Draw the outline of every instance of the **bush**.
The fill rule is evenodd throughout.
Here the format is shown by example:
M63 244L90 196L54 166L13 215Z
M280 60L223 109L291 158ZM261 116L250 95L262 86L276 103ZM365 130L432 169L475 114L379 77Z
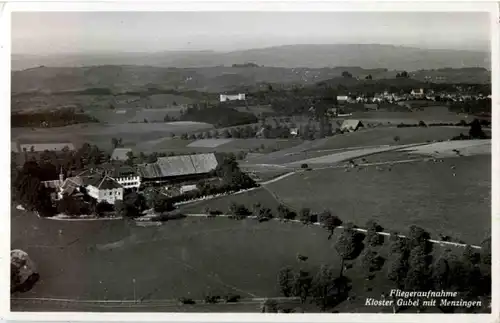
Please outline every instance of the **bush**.
M188 305L195 304L195 301L193 299L189 298L188 298L183 297L179 299L179 303L184 305Z
M226 303L232 303L237 302L241 299L241 295L229 294L224 296L224 299Z
M242 219L247 217L251 215L252 214L245 205L241 204L238 204L234 202L232 202L229 208L229 211L232 216L233 214L236 219Z
M304 169L310 168L308 166L308 164L304 163L302 165L301 163L301 168Z
M424 121L420 120L418 124L419 127L427 127L426 123Z
M218 302L221 298L220 296L216 295L209 295L204 297L206 298L204 299L205 303L210 304L218 303Z

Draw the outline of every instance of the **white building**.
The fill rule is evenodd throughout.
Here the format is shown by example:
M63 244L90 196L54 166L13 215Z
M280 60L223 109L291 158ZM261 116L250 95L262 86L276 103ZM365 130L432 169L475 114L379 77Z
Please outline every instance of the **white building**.
M137 175L129 175L131 176L114 177L113 179L121 185L126 189L135 188L139 188L141 183L141 178Z
M112 169L114 170L106 174L121 185L126 189L135 188L139 188L141 184L141 178L133 168L124 166L123 166Z
M100 178L87 185L86 187L88 195L95 199L99 202L105 201L110 204L115 204L115 201L119 200L123 200L123 194L124 190L123 186L113 179L108 176L104 176L103 178Z
M234 95L226 94L220 94L220 102L233 101L241 100L245 100L245 94L239 93L241 94L232 94Z
M344 102L348 101L349 97L347 96L337 96L337 101L340 102Z
M415 89L411 91L411 95L415 96L419 97L417 96L422 96L424 95L424 91L421 87L420 89Z

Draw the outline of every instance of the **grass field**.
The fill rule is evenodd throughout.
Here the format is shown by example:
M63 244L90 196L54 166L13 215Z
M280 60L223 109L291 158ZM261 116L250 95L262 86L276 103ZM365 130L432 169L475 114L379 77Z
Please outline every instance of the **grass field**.
M427 123L450 122L458 122L465 117L463 117L448 111L447 107L441 106L424 107L422 111L406 112L371 111L353 112L352 119L360 119L366 122L376 122L385 124L389 123L393 124L406 123L417 123L421 120Z
M78 146L85 142L96 144L103 148L111 148L111 137L122 138L124 146L132 146L140 142L148 141L166 137L172 133L179 135L185 132L207 129L213 129L212 125L204 123L188 122L172 122L168 123L154 123L120 124L109 125L101 124L81 124L63 127L53 128L12 128L11 131L12 140L21 143L32 143L61 142L61 138L65 138L64 141L70 141Z
M244 297L279 296L276 286L276 274L283 266L297 267L296 253L309 255L309 264L313 270L323 263L338 267L338 259L326 240L327 232L318 227L304 227L291 223L285 224L274 221L262 223L252 220L239 221L223 219L190 218L178 221L171 221L159 227L137 227L121 221L97 221L76 223L38 219L32 215L13 215L12 220L12 248L24 249L38 265L41 279L34 289L22 297L41 297L91 299L133 299L133 279L136 279L136 298L153 299L175 299L179 297L203 298L206 293L235 293ZM318 248L322 244L326 248Z
M218 210L224 213L229 213L229 206L233 203L244 204L247 208L251 210L253 204L259 202L264 207L276 210L279 204L277 200L273 196L273 195L263 188L257 188L257 189L247 192L239 194L228 196L219 197L211 200L197 202L192 204L188 204L181 207L181 210L186 213L205 213L205 208L208 207L212 210Z
M268 185L268 188L287 204L297 208L308 207L316 211L320 211L327 207L345 221L351 221L361 226L371 219L375 219L386 228L401 231L414 224L427 228L435 237L438 233L446 234L470 243L479 243L491 227L491 156L472 156L444 159L444 163L420 162L394 165L390 172L386 166L381 172L373 166L347 172L342 169L326 169L298 174ZM449 169L453 164L457 169Z
M253 138L245 139L215 139L193 140L184 140L176 138L161 138L136 144L135 149L139 151L150 152L167 152L171 151L180 153L213 152L231 152L248 151L252 149L258 149L264 153L276 150L285 149L299 144L301 140L293 139L257 139Z
M320 227L274 221L259 223L253 219L242 220L194 218L167 222L158 227L139 227L123 221L111 221L71 222L44 220L27 213L20 213L15 210L12 217L12 248L25 250L36 263L41 278L31 291L12 296L18 298L60 298L86 300L133 300L135 291L135 299L143 301L170 300L161 306L152 306L145 303L135 307L103 307L95 305L77 306L62 306L56 303L40 303L13 301L12 310L35 311L154 311L187 312L255 312L259 310L258 304L252 303L178 306L174 299L186 297L198 300L209 294L223 295L229 293L239 295L244 298L281 296L277 288L277 274L280 269L287 266L295 270L306 269L314 275L321 265L330 265L334 271L340 271L340 260L333 246L341 231L336 230L331 240L327 240L328 232ZM391 307L365 307L365 297L379 298L382 293L388 293L393 285L386 277L387 266L382 267L373 280L365 281L360 257L352 262L353 267L344 271L344 275L351 283L350 300L344 301L333 309L339 312L391 312ZM314 305L288 302L289 308L302 308L310 312L318 311ZM384 259L388 257L388 243L375 249ZM297 262L297 254L309 256L305 263ZM434 256L440 255L442 248L434 246ZM462 251L456 248L453 252L458 253Z
M366 146L385 145L403 144L424 143L428 141L439 140L447 140L462 133L467 134L469 129L454 127L429 127L425 128L415 127L407 128L388 127L384 128L368 128L355 132L342 134L331 137L319 147L315 147L314 150L337 149ZM399 140L396 142L394 137L399 137Z

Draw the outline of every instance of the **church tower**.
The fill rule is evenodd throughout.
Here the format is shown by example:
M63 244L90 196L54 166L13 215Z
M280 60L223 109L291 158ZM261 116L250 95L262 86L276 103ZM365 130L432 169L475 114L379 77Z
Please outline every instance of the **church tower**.
M63 169L61 166L60 170L59 179L61 186L64 181L64 178Z

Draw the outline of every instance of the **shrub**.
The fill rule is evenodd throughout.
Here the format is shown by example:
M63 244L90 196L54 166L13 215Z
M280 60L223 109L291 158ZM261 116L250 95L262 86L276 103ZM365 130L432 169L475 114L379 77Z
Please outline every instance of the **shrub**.
M427 127L426 123L424 121L420 120L418 124L419 127Z
M193 299L189 298L188 298L183 297L179 299L179 303L186 305L191 304L195 304L195 301Z
M241 298L241 296L240 295L232 294L227 294L229 295L225 295L224 298L225 302L230 303L238 302Z
M303 169L307 169L308 168L308 164L304 163L302 164L301 165L302 170Z

